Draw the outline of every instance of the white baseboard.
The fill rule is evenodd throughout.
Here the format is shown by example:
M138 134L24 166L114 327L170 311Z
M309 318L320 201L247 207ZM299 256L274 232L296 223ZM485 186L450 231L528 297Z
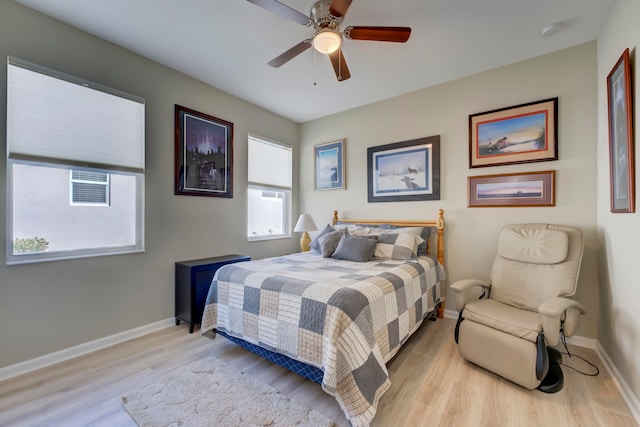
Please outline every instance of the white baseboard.
M98 350L138 337L175 325L175 318L171 317L157 322L88 342L22 362L2 368L0 368L0 381L1 381L58 363Z
M606 352L599 342L598 342L595 349L602 361L612 377L617 387L620 391L625 401L636 421L640 426L640 400L635 395L628 384Z
M624 400L638 424L640 424L640 402L614 364L604 349L598 341L594 339L577 336L574 336L566 340L570 344L595 350L613 379ZM458 312L451 310L445 310L444 317L454 319L458 319Z

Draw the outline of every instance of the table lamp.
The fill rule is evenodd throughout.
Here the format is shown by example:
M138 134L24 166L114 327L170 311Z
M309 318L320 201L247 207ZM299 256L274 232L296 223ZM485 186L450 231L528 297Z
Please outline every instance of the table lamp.
M304 213L300 215L300 216L294 228L293 232L303 232L300 242L301 250L303 252L309 251L310 247L311 239L307 231L315 231L318 229L313 219L309 214Z

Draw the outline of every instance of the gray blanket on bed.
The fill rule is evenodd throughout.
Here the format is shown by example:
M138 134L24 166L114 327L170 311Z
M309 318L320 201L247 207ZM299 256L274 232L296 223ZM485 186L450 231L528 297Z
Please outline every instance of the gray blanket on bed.
M286 256L227 265L216 272L206 302L202 323L202 333L213 338L218 330L322 369L324 373L322 388L335 397L353 426L367 425L373 419L379 398L390 386L386 364L421 323L425 315L433 310L437 303L444 300L446 286L444 269L428 256L406 261L380 260L361 263L322 257L313 253L300 253Z

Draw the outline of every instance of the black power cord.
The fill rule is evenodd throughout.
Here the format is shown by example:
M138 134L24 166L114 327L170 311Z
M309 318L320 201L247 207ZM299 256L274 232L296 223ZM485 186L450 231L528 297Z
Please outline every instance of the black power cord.
M572 355L570 351L566 342L566 338L564 334L563 328L561 328L560 333L561 342L566 350L566 352L559 352L562 354L566 354L571 358L576 357L582 360L595 369L595 372L591 373L583 371L567 364L560 362L560 365L564 366L582 374L586 376L590 376L594 377L598 375L600 371L599 370L598 366L581 356L574 354Z

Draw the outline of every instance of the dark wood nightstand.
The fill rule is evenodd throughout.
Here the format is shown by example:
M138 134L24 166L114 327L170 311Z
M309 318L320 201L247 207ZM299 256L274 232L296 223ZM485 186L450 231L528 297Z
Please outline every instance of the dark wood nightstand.
M234 254L210 258L183 261L175 263L175 311L176 325L179 325L181 320L189 324L189 333L193 333L195 324L199 324L201 321L206 298L215 272L221 267L227 264L251 260L249 256Z

